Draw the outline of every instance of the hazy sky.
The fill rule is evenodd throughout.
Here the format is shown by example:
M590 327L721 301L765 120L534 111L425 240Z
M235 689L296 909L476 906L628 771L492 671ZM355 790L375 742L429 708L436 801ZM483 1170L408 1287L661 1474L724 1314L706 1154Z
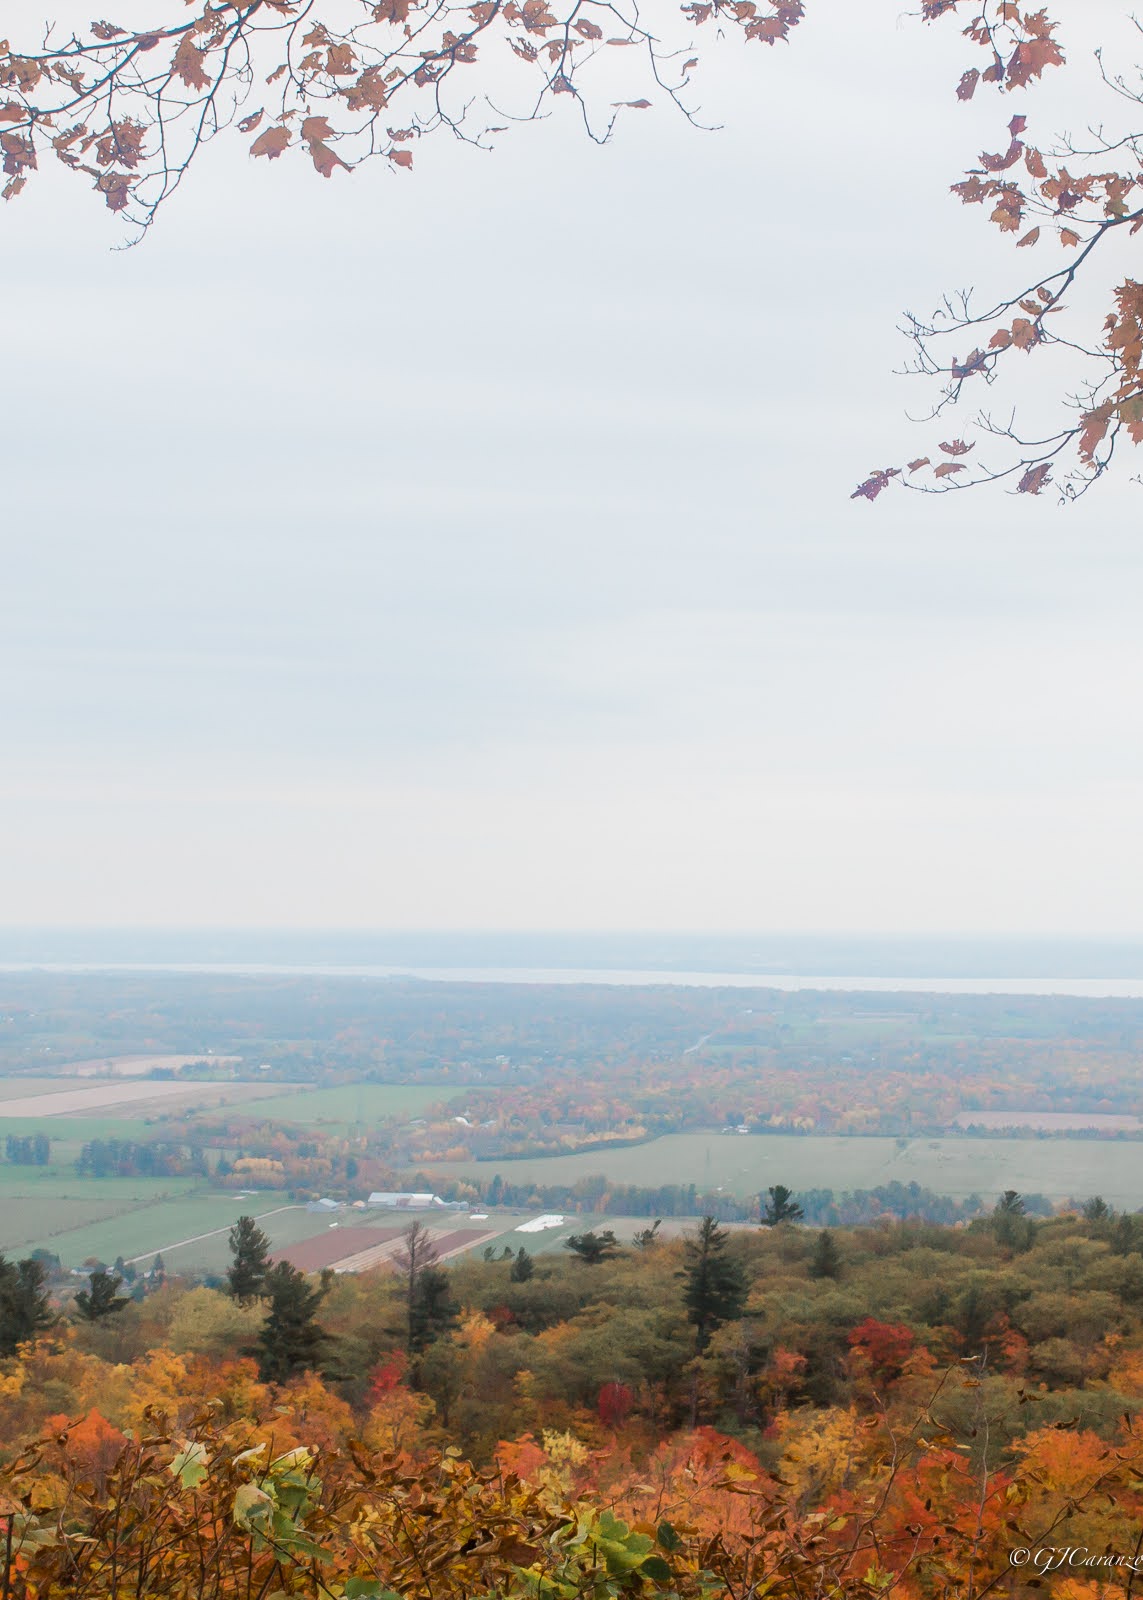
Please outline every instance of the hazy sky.
M1143 576L1143 490L1125 473L1072 510L1003 495L850 503L849 490L872 467L911 454L924 395L900 378L899 313L970 281L1002 283L1009 250L946 190L1016 109L1039 116L1037 96L958 107L951 90L964 64L954 25L923 30L896 4L819 0L792 47L726 53L702 84L724 131L700 135L664 108L629 116L603 151L562 120L514 132L493 155L426 141L412 175L366 170L331 180L216 145L140 250L111 253L117 230L79 183L50 175L4 211L3 580L0 590L0 920L5 923L1135 932L1143 929L1140 580ZM1051 94L1055 123L1089 119L1086 70ZM1123 15L1114 0L1084 0L1084 16Z

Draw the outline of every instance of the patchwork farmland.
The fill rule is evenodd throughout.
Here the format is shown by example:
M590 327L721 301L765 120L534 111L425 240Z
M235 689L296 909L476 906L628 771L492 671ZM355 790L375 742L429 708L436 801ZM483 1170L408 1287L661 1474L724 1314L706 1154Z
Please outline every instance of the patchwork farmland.
M276 1259L287 1259L293 1265L309 1273L329 1268L338 1273L363 1271L390 1264L403 1247L406 1223L399 1227L370 1228L365 1226L340 1227L276 1253ZM500 1236L504 1230L500 1227L482 1228L472 1226L444 1230L431 1227L426 1231L438 1261L444 1261L467 1253Z

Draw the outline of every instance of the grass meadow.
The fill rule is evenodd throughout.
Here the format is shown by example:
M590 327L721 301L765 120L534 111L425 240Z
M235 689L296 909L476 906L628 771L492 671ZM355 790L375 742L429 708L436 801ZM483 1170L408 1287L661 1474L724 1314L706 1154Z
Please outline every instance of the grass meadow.
M643 1145L558 1156L477 1162L437 1163L429 1169L436 1175L492 1177L497 1171L506 1181L560 1184L601 1173L613 1181L637 1185L688 1184L747 1197L779 1182L795 1190L826 1187L838 1192L913 1181L959 1199L977 1192L988 1200L1008 1188L1057 1200L1101 1195L1115 1208L1143 1207L1143 1145L1138 1142L1075 1138L983 1139L966 1138L897 1140L893 1138L707 1134L669 1135Z

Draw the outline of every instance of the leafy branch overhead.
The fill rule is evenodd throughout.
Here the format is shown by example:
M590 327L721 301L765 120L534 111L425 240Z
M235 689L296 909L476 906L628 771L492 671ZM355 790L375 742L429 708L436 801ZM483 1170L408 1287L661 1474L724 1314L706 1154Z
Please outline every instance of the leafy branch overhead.
M658 4L652 28L634 0L351 0L211 0L191 18L174 0L153 0L155 16L141 32L104 19L67 34L50 25L33 41L0 41L0 123L7 199L18 194L46 155L88 178L108 207L142 231L180 182L202 144L227 127L250 138L250 154L272 162L289 152L303 155L326 178L377 157L399 168L411 168L415 142L440 129L477 145L505 129L504 122L536 120L561 96L574 105L592 139L607 140L622 109L647 109L659 94L693 115L685 96L697 60L661 40L658 27L673 20L687 34L708 23L736 29L745 39L773 43L786 37L802 16L802 0ZM631 93L616 100L596 62L620 52L633 56Z
M168 0L149 0L153 12L145 28L104 19L70 32L53 24L23 38L0 40L0 135L5 199L17 196L44 161L54 158L82 177L138 235L144 233L207 141L226 128L247 139L250 156L265 163L300 156L327 180L375 158L391 169L410 169L420 140L440 130L482 148L512 123L535 121L562 104L571 107L592 139L605 142L622 113L668 102L697 123L695 39L731 32L747 43L787 42L805 15L804 0L614 0L210 0L197 11ZM968 291L946 299L934 315L907 319L914 371L936 386L933 420L963 402L973 409L973 440L955 436L906 462L872 471L852 495L873 501L893 482L937 494L995 481L1037 496L1052 484L1067 499L1080 494L1105 472L1121 442L1143 443L1143 285L1114 252L1142 226L1143 72L1116 75L1100 63L1103 86L1123 125L1080 142L1030 135L1027 110L1005 117L1006 133L951 190L965 205L983 207L993 225L1043 271L1019 272L1015 286L982 310ZM1011 0L919 0L924 23L957 22L971 57L958 59L950 91L965 103L986 90L1023 98L1067 58L1054 19ZM1047 369L1036 396L1051 412L1027 433L980 401L1002 377L1021 378L1030 359ZM1077 283L1104 273L1103 308L1073 304Z

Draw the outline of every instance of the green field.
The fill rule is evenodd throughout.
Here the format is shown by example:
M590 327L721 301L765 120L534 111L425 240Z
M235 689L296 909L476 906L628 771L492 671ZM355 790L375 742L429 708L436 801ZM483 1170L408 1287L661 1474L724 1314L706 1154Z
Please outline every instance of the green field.
M430 1169L439 1179L474 1175L489 1179L497 1172L507 1181L573 1185L580 1177L602 1174L614 1181L636 1185L689 1184L748 1197L777 1182L796 1190L827 1187L837 1192L915 1181L937 1192L962 1199L975 1191L988 1200L1007 1188L1057 1199L1103 1196L1114 1207L1134 1209L1143 1206L1143 1163L1138 1142L1070 1138L1032 1139L914 1139L900 1148L895 1138L709 1134L668 1135L643 1145L569 1155L483 1162L436 1163Z
M50 1163L43 1166L0 1162L0 1251L24 1250L40 1245L58 1251L60 1238L76 1229L98 1224L114 1226L113 1220L154 1202L181 1197L202 1181L192 1177L137 1177L79 1178L74 1169L82 1144L78 1138L53 1141Z
M57 1253L66 1267L77 1266L90 1256L111 1262L118 1256L147 1258L160 1251L170 1270L221 1270L229 1261L226 1232L241 1214L279 1213L262 1223L275 1246L295 1242L327 1228L329 1219L292 1204L284 1193L265 1192L255 1196L206 1191L195 1194L157 1198L111 1216L93 1215L73 1225L66 1233L50 1235L39 1233L21 1242L24 1249L42 1246Z
M26 1117L6 1117L0 1114L0 1144L9 1133L21 1137L42 1133L47 1135L53 1142L63 1141L74 1147L76 1155L80 1143L94 1139L109 1139L138 1140L153 1123L153 1119L136 1116L106 1117L74 1117L54 1116Z
M316 1127L320 1125L347 1129L358 1123L374 1124L386 1117L415 1117L434 1104L446 1102L462 1091L455 1085L401 1084L368 1083L313 1090L304 1089L259 1100L244 1108L233 1108L234 1114Z

